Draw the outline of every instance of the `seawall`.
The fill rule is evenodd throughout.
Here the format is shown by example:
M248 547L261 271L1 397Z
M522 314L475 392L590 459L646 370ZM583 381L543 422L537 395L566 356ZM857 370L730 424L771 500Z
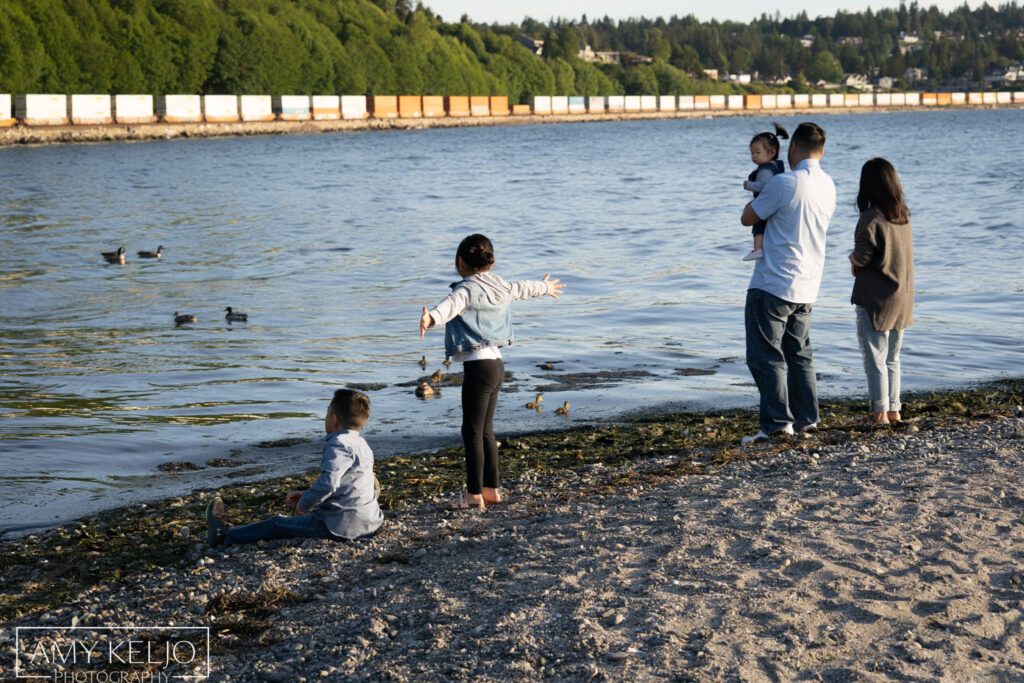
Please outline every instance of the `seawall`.
M879 113L902 111L929 111L955 109L981 109L1024 108L1020 103L936 107L932 106L821 107L797 109L757 110L701 110L656 112L547 115L528 114L512 116L362 119L350 120L230 122L119 124L45 126L17 125L0 129L0 147L68 143L99 143L103 142L262 135L307 134L388 130L416 130L439 128L606 122L629 120L698 119L737 116L816 116L824 114Z

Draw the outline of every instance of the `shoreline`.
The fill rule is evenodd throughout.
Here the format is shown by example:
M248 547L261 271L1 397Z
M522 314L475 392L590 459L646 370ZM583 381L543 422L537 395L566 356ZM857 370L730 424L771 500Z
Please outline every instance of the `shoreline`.
M697 119L724 117L747 117L786 116L798 114L863 114L917 111L983 110L1024 108L1020 103L953 106L839 107L820 108L743 110L695 110L663 112L597 114L492 116L482 117L396 118L381 119L212 123L174 123L32 126L18 125L0 129L0 147L140 141L268 135L340 133L391 130L421 130L439 128L472 128L486 126L506 126L644 120Z
M740 437L756 431L756 409L727 409L696 412L650 412L622 415L619 421L574 426L567 429L501 435L503 480L529 472L555 475L566 468L587 469L647 460L669 454L701 453L710 460L699 465L680 466L678 474L703 475L726 463L745 460L760 449L739 446ZM180 561L180 554L194 551L201 525L200 502L211 494L209 489L198 488L183 496L109 510L15 538L0 538L0 575L4 575L27 558L58 557L65 542L101 549L101 530L111 535L114 549L139 551L136 540L161 541L157 546L142 544L149 559L96 567L100 573L84 572L79 581L83 586L102 580L103 571L116 567L118 576L124 570L152 565L152 561ZM464 485L461 445L425 452L397 453L375 462L375 471L382 485L380 503L388 518L430 497L449 495ZM968 388L907 394L904 425L882 431L929 430L942 423L1012 416L1024 411L1024 378L1006 378ZM310 468L302 472L253 481L243 481L214 489L227 499L235 499L235 514L244 509L249 521L285 510L280 502L284 493L315 477L317 458L310 458ZM868 412L866 401L851 399L821 399L822 435L810 441L854 438L877 431L856 421ZM800 444L802 439L787 439L769 446L774 450ZM0 583L0 594L9 599L10 581ZM0 610L0 617L9 617L14 604Z
M755 423L752 410L648 416L623 426L598 426L505 439L502 456L509 501L482 513L444 513L439 509L462 477L455 448L377 463L387 523L375 538L351 544L306 540L212 549L198 543L205 492L115 512L15 541L0 542L0 642L10 654L15 627L74 625L84 634L102 626L163 623L211 628L212 680L380 679L658 679L674 672L698 680L842 678L869 671L884 677L1011 677L1024 675L1021 626L1024 621L1024 565L1017 551L1024 540L1024 378L958 391L907 396L905 426L877 430L853 423L867 409L864 401L822 401L823 430L809 439L786 439L739 448L735 438ZM301 484L288 477L253 488L248 483L221 489L232 525L283 511L278 497Z

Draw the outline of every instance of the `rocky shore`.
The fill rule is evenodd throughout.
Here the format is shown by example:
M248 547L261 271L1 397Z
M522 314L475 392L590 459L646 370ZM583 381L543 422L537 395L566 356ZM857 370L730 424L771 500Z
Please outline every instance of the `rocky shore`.
M308 134L386 130L417 130L437 128L525 125L663 119L685 119L736 116L809 115L934 110L936 107L873 107L773 110L710 110L665 112L487 117L338 120L330 121L272 121L268 122L119 124L66 126L14 126L0 129L0 146L33 145L69 143L89 143L261 135ZM1010 105L976 105L955 107L982 109L1020 107L1019 103Z
M901 427L876 429L854 423L862 402L823 404L823 429L815 435L738 447L735 436L754 427L751 412L655 416L628 423L506 439L503 448L508 501L481 513L444 513L439 508L459 476L456 453L445 451L378 462L387 522L375 539L349 544L305 540L212 550L199 543L201 504L212 491L115 513L2 544L0 675L11 676L14 630L25 626L180 625L211 628L211 681L436 680L1017 680L1024 678L1024 390L1017 380L969 391L912 398ZM232 524L281 511L279 492L306 483L290 479L223 490Z

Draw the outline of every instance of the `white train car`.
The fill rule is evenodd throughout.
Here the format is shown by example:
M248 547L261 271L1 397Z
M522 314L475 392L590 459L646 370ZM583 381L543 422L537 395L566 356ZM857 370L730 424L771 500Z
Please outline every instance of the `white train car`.
M239 121L238 102L238 97L234 95L204 95L202 99L203 117L206 122L215 123L220 123L235 122Z
M156 121L154 110L154 99L152 95L135 95L119 94L112 97L112 113L115 122L119 124L137 124L152 123Z
M367 108L366 96L360 95L356 96L350 95L342 95L340 99L341 115L343 119L351 120L364 119L368 118L369 114Z
M272 98L268 95L239 95L237 104L240 120L246 122L272 121L276 119L272 106Z
M65 125L69 122L67 95L29 94L15 96L15 118L25 125Z
M162 121L169 123L190 123L202 121L202 108L201 95L163 95L156 98L156 112Z

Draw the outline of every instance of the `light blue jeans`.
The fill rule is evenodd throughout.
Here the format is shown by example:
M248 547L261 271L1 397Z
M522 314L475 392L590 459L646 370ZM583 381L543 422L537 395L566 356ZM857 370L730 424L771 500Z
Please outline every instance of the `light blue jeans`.
M900 410L900 376L901 372L900 355L903 334L903 330L895 330L880 332L875 330L869 312L861 306L856 306L858 340L862 353L867 380L871 411L876 413Z

